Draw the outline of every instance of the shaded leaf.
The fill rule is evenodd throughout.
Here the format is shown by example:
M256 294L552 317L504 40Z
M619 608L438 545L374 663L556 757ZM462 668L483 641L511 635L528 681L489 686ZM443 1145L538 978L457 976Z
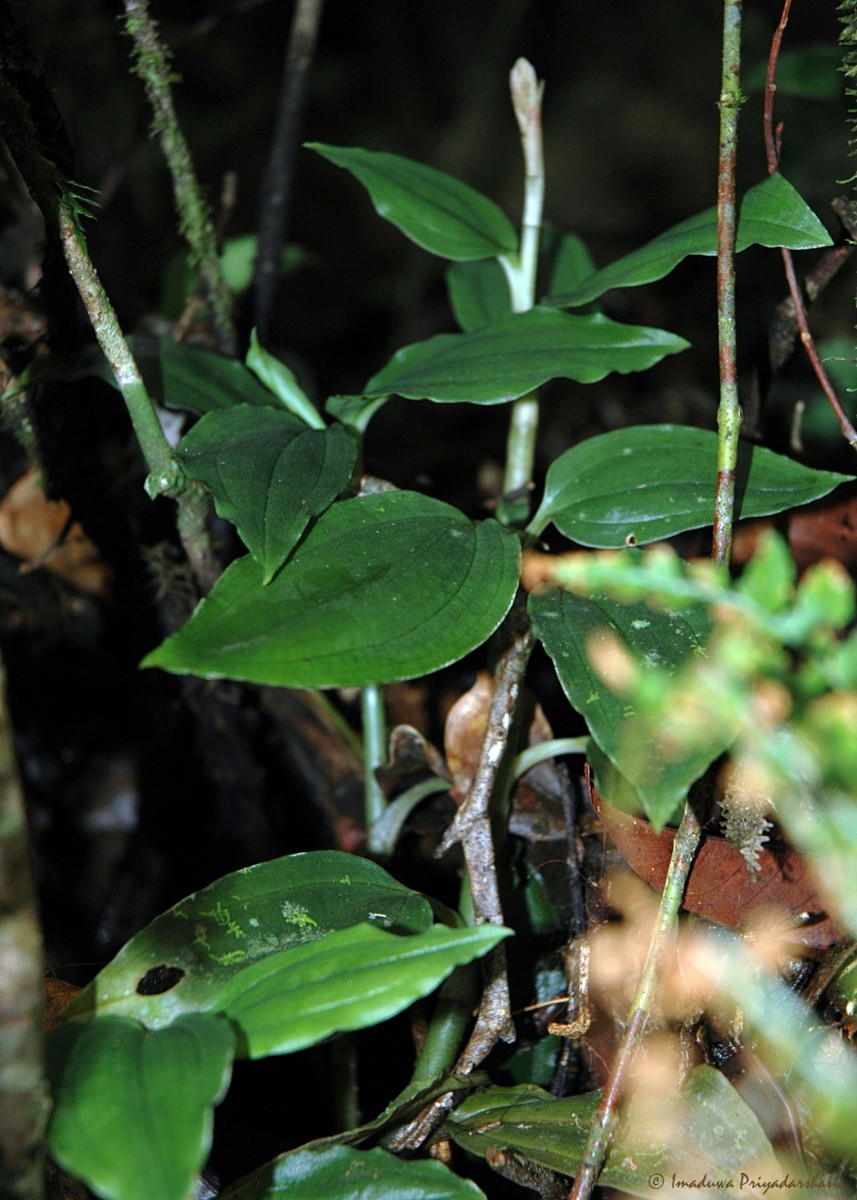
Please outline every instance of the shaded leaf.
M622 373L648 369L667 355L687 348L687 341L665 331L616 323L600 314L577 316L538 306L469 333L442 334L401 349L365 386L367 397L393 393L412 399L427 399L440 402L502 403L526 394L552 378L563 377L586 383L594 382L615 371Z
M271 1200L275 1197L286 1197L290 1200L392 1200L474 1200L485 1195L475 1184L457 1176L439 1162L405 1160L380 1149L360 1151L338 1146L325 1149L300 1149L282 1156L225 1191L222 1200Z
M844 939L826 913L824 903L819 900L807 860L794 850L761 848L756 857L759 872L751 874L739 849L726 839L709 834L705 837L693 864L682 904L686 910L718 924L737 929L744 929L767 910L779 926L802 913L808 913L811 919L783 933L786 938L807 947L822 949ZM629 815L610 806L593 789L592 796L595 809L630 868L658 892L663 890L676 831L667 827L658 833L649 822Z
M232 564L183 628L148 655L143 664L175 671L297 687L361 686L422 675L455 661L483 642L499 624L513 601L519 575L519 540L491 519L475 526L457 509L413 492L387 492L336 503L322 515L299 548L268 586L263 586L261 568L249 557Z
M703 1065L692 1072L685 1087L657 1107L657 1132L652 1129L650 1101L633 1102L613 1141L598 1183L638 1197L687 1196L688 1181L709 1178L711 1187L729 1187L729 1195L746 1198L757 1194L748 1177L782 1179L783 1172L755 1115L721 1073ZM599 1098L598 1092L558 1100L530 1084L509 1088L493 1087L464 1100L447 1120L443 1129L459 1146L477 1155L504 1152L568 1176L576 1175L586 1141L589 1123Z
M554 293L542 303L563 307L577 307L591 302L613 288L640 285L658 280L670 273L688 255L715 255L717 243L716 209L712 208L689 218L661 234L646 245L589 276L575 287L558 294ZM740 251L754 245L806 249L832 244L824 227L795 190L780 174L774 174L748 191L741 202L735 249Z
M268 406L277 407L277 399L244 364L212 352L177 343L170 337L161 340L160 355L164 405L170 408L189 411L199 415L240 405ZM296 432L304 428L305 424L292 416Z
M691 753L672 763L660 755L653 770L651 745L639 745L634 736L634 719L625 699L607 686L591 661L593 647L613 639L630 650L643 664L673 672L693 655L702 652L712 622L706 606L697 603L680 610L656 611L643 602L625 604L602 595L583 597L556 590L529 596L528 608L537 634L554 663L561 684L570 702L585 720L593 740L635 790L646 814L659 825L665 822L685 796L688 787L726 747L720 740L701 738Z
M133 937L83 991L64 1015L74 1017L106 1012L135 1018L155 1029L169 1024L180 1012L211 1011L214 997L224 982L249 965L272 954L319 939L334 930L346 929L369 920L384 928L415 934L427 930L433 921L431 908L426 898L400 885L386 871L368 860L333 850L293 855L241 869L188 896Z
M635 426L590 438L565 452L552 463L547 473L544 496L528 530L539 534L551 521L564 535L585 546L617 549L632 540L639 545L712 523L713 495L717 469L717 435L711 431L673 425ZM736 516L751 517L773 514L815 500L851 477L834 472L813 470L772 451L745 442L740 444L736 480Z
M435 989L454 968L484 954L512 931L492 925L455 929L437 925L417 934L401 937L365 923L276 953L237 972L211 998L214 1011L225 1013L239 1032L242 1052L253 1058L292 1052L319 1043L336 1033L359 1029L384 1021Z
M211 1146L212 1108L222 1097L229 1082L234 1042L228 1022L210 1015L184 1015L166 1028L151 1032L132 1020L110 1016L85 1024L61 1023L48 1038L48 1067L55 1100L48 1135L51 1153L59 1163L108 1200L185 1200Z
M306 146L337 165L349 170L368 190L376 211L424 249L442 257L458 260L480 259L516 251L517 235L509 219L491 200L467 185L442 172L397 155L356 148L337 147L309 142Z
M182 440L177 452L189 477L202 481L213 495L219 515L235 524L243 541L263 569L263 582L267 584L302 536L310 520L325 510L349 483L356 458L356 442L343 426L296 431L290 415L276 409L251 409L243 406L205 415Z
M362 435L368 427L370 421L375 414L388 400L390 396L383 396L368 398L361 395L336 395L328 399L325 405L325 411L348 428Z

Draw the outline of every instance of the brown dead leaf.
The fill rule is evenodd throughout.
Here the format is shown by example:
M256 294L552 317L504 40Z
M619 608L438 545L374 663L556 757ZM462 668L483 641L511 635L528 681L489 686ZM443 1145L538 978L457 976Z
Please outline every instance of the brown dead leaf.
M739 850L729 840L713 835L706 835L692 868L683 902L685 909L718 924L737 929L745 929L760 922L767 913L779 925L794 921L782 934L787 941L799 943L808 948L822 949L845 940L819 900L807 861L795 850L763 847L758 855L759 872L752 877ZM596 811L631 869L657 891L663 889L676 831L666 828L658 835L647 820L630 816L606 804L592 787L592 801Z
M44 495L35 467L30 467L11 487L0 504L0 545L8 553L22 560L21 571L29 571L42 567L52 572L81 590L102 597L106 595L110 573L99 552L78 522L72 521L70 506L63 500L50 500Z
M475 684L453 704L448 713L444 734L444 745L446 761L459 802L466 795L476 770L483 740L485 735L494 689L493 680L489 673L483 671L478 674Z
M57 1023L58 1018L63 1009L74 1000L80 990L77 986L58 978L49 976L44 979L44 1000L45 1004L44 1017L45 1031L50 1032Z

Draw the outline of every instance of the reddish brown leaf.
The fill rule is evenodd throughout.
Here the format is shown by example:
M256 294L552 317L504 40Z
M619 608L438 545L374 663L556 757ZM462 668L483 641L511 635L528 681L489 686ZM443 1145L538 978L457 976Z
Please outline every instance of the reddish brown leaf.
M789 940L810 948L823 949L846 939L826 915L825 906L818 898L807 861L795 850L762 848L758 858L759 873L752 877L738 849L723 837L706 835L691 871L683 903L685 909L713 922L735 929L744 928L767 912L781 924L790 919L797 923L783 935ZM593 788L591 794L595 809L631 869L657 891L663 889L676 832L668 828L657 834L647 820L632 817L606 804Z
M852 492L844 494L834 502L827 500L796 510L790 515L788 525L788 540L797 565L802 568L828 557L835 558L851 571L857 568L857 496Z
M447 765L459 803L466 794L476 769L488 721L488 717L494 689L493 680L487 672L480 672L473 686L455 702L448 713L444 734L444 747Z

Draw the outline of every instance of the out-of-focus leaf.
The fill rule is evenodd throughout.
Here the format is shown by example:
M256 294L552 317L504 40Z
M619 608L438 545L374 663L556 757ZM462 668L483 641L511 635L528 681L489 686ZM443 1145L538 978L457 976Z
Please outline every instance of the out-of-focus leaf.
M491 200L467 185L446 174L416 162L389 153L309 143L308 147L335 164L348 170L368 189L376 211L424 249L442 257L455 260L481 259L516 251L517 235L509 219Z
M514 314L470 333L442 334L401 349L365 386L366 396L396 394L413 399L427 399L439 402L503 403L530 392L552 378L567 378L586 383L594 382L615 371L623 373L648 369L667 355L687 349L687 341L665 331L616 323L600 314L577 316L538 306L526 312Z
M423 675L457 660L489 638L511 605L519 579L519 539L491 519L475 526L457 509L416 493L401 491L369 495L334 504L319 519L295 553L266 587L259 567L250 557L231 565L185 625L146 657L144 664L172 671L298 687L360 686Z
M587 547L617 548L630 543L643 544L712 523L717 465L717 435L711 431L676 425L635 426L587 439L562 454L548 469L543 500L528 529L538 535L551 521L564 535ZM736 516L747 518L777 513L819 498L852 477L833 472L814 470L767 449L741 443L736 480Z
M842 70L842 49L831 43L816 43L792 49L784 49L777 60L776 81L776 92L812 100L836 100L842 93L843 87ZM748 72L742 84L747 92L764 89L767 72L767 59Z
M275 859L231 873L184 899L133 937L83 991L63 1015L70 1018L107 1012L135 1018L152 1028L162 1028L183 1012L211 1011L215 994L240 970L275 953L313 941L335 931L370 922L382 928L409 933L425 932L432 923L432 910L426 898L402 886L383 869L368 860L337 851L318 851Z
M292 417L278 409L252 409L241 406L230 410L212 412L203 417L182 440L178 452L188 477L202 481L213 495L218 513L235 524L242 539L263 569L263 583L268 583L301 537L311 519L323 512L349 483L356 458L356 442L342 425L296 432Z
M185 1200L211 1146L212 1107L220 1101L228 1085L234 1048L234 1037L226 1020L203 1014L189 1014L158 1031L147 1030L135 1021L109 1016L86 1024L62 1023L49 1035L48 1066L55 1101L48 1134L50 1151L59 1163L107 1200Z

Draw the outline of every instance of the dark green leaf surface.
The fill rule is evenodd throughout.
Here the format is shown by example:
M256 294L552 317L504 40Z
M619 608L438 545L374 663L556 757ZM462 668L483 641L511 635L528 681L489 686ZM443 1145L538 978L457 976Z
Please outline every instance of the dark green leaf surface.
M381 1149L363 1151L337 1146L322 1150L303 1149L284 1155L224 1193L223 1200L274 1200L280 1196L291 1200L433 1200L477 1200L485 1195L475 1184L457 1176L439 1162L402 1159Z
M310 143L308 147L333 163L350 171L368 189L376 211L421 247L439 256L455 260L480 259L516 251L517 235L509 219L491 200L467 185L442 172L405 158L388 153Z
M324 511L349 483L356 458L356 442L343 426L296 431L293 419L281 410L241 407L205 415L183 439L177 452L189 477L202 481L213 495L218 513L235 524L243 541L262 568L264 583L268 583L305 531L310 520Z
M225 1013L239 1031L241 1052L252 1058L292 1052L322 1042L336 1033L359 1029L382 1022L433 990L458 966L481 956L512 931L491 925L457 929L436 925L421 933L401 937L365 923L274 954L235 973L212 998L212 1011Z
M582 715L596 744L638 793L645 814L658 826L670 817L690 785L725 747L721 743L705 745L701 740L695 754L673 764L661 758L653 765L654 747L639 744L634 735L633 712L622 697L606 686L590 661L591 646L611 636L630 649L643 664L674 671L693 654L701 653L712 622L706 607L700 604L676 610L657 611L644 603L624 604L604 596L583 597L556 590L529 597L529 610L537 634L554 663L563 688L572 706Z
M632 539L639 545L712 523L717 463L717 434L680 425L635 426L591 438L570 449L553 462L548 470L543 500L529 528L539 534L551 521L563 534L584 546L617 549ZM765 448L740 444L736 489L736 517L748 518L778 513L821 497L851 477L833 472L813 470Z
M577 307L591 302L613 288L640 285L661 279L668 274L688 255L716 255L717 233L716 208L695 215L666 231L639 249L594 273L574 287L551 295L544 303L562 307ZM790 184L778 173L749 190L742 201L736 238L736 249L740 251L754 245L805 249L832 244L823 225Z
M384 928L409 933L422 933L432 925L432 910L426 898L400 885L385 870L370 861L337 851L318 851L275 859L231 873L181 901L138 933L78 996L66 1016L108 1012L138 1019L154 1029L168 1025L180 1012L211 1011L215 994L239 971L268 956L368 921ZM183 973L177 981L166 987L172 977L162 967Z
M475 525L454 508L414 492L388 492L336 503L326 511L273 581L263 587L261 569L249 556L230 566L185 626L149 655L143 664L177 672L297 687L359 686L424 675L462 657L489 637L510 607L518 584L519 539L491 520Z
M66 1023L53 1030L48 1043L48 1065L55 1102L49 1130L50 1151L59 1163L107 1200L185 1200L210 1150L213 1106L222 1098L229 1081L234 1045L233 1033L225 1019L196 1014L183 1016L165 1029L150 1031L133 1021L109 1016L86 1024Z
M199 415L240 405L268 406L279 407L276 397L241 363L212 352L176 343L172 338L164 338L161 343L160 359L163 387L163 403L170 408L189 411ZM296 431L303 429L305 424L291 416Z
M364 388L367 396L395 393L408 398L445 402L502 403L526 394L552 378L568 378L584 383L596 382L614 371L622 373L647 369L667 355L687 348L688 342L665 331L616 323L598 313L580 317L549 308L537 307L527 312L513 315L469 333L439 335L399 350L381 371Z
M609 1153L599 1183L639 1197L686 1197L690 1181L709 1178L711 1188L730 1186L728 1195L745 1198L758 1193L742 1176L773 1181L785 1176L757 1119L724 1076L709 1066L694 1069L683 1091L659 1100L658 1123L653 1131L651 1101L642 1097L632 1104ZM598 1100L597 1092L559 1100L531 1084L510 1088L492 1087L463 1101L446 1121L443 1131L468 1152L484 1156L488 1149L504 1151L568 1176L576 1175L587 1136L588 1124ZM668 1143L658 1136L666 1127L672 1131Z

